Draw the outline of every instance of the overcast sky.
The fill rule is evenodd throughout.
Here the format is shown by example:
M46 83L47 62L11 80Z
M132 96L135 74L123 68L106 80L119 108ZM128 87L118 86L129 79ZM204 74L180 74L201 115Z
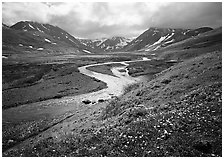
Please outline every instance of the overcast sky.
M185 28L195 28L203 26L209 26L215 28L222 25L222 7L221 3L197 2L199 3L189 2L185 3L161 2L157 3L149 2L127 2L123 3L101 2L89 2L63 3L59 2L51 3L47 2L43 3L39 3L35 2L31 3L25 2L26 3L19 2L15 3L9 2L4 2L2 5L2 22L10 26L19 21L26 20L55 25L65 30L76 37L85 38L109 37L116 36L135 37L137 36L150 27L162 27Z

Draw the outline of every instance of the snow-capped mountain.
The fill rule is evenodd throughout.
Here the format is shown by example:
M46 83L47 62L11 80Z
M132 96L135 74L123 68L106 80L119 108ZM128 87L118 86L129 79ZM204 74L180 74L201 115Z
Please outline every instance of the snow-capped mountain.
M212 30L212 28L206 27L195 29L181 29L163 28L159 28L151 27L143 33L138 37L131 42L131 43L124 47L124 50L127 51L132 51L136 50L143 51L153 51L158 49L183 40L189 38L193 36L196 36L202 33Z
M28 21L21 21L10 27L2 23L2 48L8 52L21 53L27 53L34 52L38 53L69 54L90 54L98 52L128 51L152 51L160 49L172 44L198 35L205 32L212 30L212 28L206 27L195 29L183 29L161 28L150 28L136 38L128 38L116 36L111 38L91 39L78 39L74 37L67 32L60 28L49 24L42 24L34 22Z
M132 40L133 39L122 37L114 37L110 38L106 40L98 46L101 48L105 50L106 51L116 51L120 50L130 43Z
M21 48L28 48L31 52L32 50L43 51L52 51L63 53L86 54L93 53L94 49L91 48L85 45L84 45L78 40L67 32L60 28L56 26L53 26L49 24L42 24L34 22L28 21L21 21L12 26L8 28L4 25L3 26L3 44L4 46L11 45L15 45L20 47Z
M114 51L118 51L122 49L127 45L134 39L132 38L118 37L118 36L116 37L109 38L95 39L91 39L93 40L87 39L80 39L80 43L81 42L86 45L92 48L97 49L101 49L103 51L107 51L111 52Z
M100 39L78 39L82 44L92 48L93 49L94 49L101 51L105 51L98 46L100 45L106 40L108 39L106 38L102 38Z

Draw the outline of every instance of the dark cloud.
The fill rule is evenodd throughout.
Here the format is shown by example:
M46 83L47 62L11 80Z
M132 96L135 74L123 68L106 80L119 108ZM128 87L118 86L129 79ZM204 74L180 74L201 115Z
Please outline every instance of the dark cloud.
M129 37L137 36L150 27L162 27L185 28L195 28L203 26L218 27L222 25L222 3L220 2L215 3L207 2L194 3L190 2L180 3L166 3L162 2L154 3L141 2L131 3L125 3L89 2L64 3L58 2L53 3L47 2L42 3L3 3L2 12L2 19L4 23L11 25L21 20L29 20L56 25L77 37L89 38L118 36L117 35Z

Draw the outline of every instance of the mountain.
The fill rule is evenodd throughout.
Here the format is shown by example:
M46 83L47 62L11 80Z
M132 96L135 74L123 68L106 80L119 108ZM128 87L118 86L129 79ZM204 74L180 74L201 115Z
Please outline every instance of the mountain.
M124 47L124 51L133 51L137 50L142 51L151 51L156 50L162 47L168 46L169 45L183 40L189 38L193 36L196 36L202 33L212 30L212 28L206 27L204 27L196 29L181 29L163 28L159 28L151 27L130 43L128 45Z
M184 49L199 48L208 47L214 45L220 44L222 41L222 29L221 27L202 33L201 32L198 36L194 36L184 40L180 41L176 43L174 43L166 47L161 49L162 50Z
M10 27L2 23L2 43L4 55L6 54L19 53L28 53L33 52L37 53L58 54L90 54L98 52L130 51L152 51L157 50L178 42L189 38L194 37L205 32L213 30L212 28L206 27L195 29L182 29L162 28L158 28L152 27L147 30L135 39L116 36L111 38L93 39L78 39L74 37L67 32L60 28L49 24L43 24L35 22L27 21L21 21Z
M7 27L7 26L3 24L2 26L3 50L8 49L8 50L15 49L19 46L19 50L38 51L38 52L42 51L58 53L63 54L69 53L80 54L89 54L94 52L94 49L84 45L78 40L67 32L60 28L56 26L53 26L49 24L41 24L36 22L26 21L21 21L10 27Z
M96 49L100 51L105 51L103 49L98 46L100 45L106 40L108 39L106 38L102 38L100 39L79 39L79 40L82 44L92 48L92 49Z
M7 24L2 23L2 27L6 29L9 29L9 26L5 25Z
M122 49L127 45L134 39L132 38L128 38L116 36L116 37L109 38L95 39L89 40L91 39L80 39L80 42L84 43L83 44L88 46L94 49L102 49L100 50L109 52L118 51Z
M117 51L121 49L125 46L129 44L132 40L131 38L119 37L114 37L110 38L106 40L99 45L99 47L105 50L106 51Z

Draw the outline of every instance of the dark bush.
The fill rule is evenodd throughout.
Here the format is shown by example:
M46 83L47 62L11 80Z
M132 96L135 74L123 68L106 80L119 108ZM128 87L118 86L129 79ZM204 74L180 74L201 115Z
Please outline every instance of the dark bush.
M165 79L160 82L164 84L168 84L172 81L169 79Z
M85 104L90 104L91 102L91 101L87 99L88 100L81 101Z

